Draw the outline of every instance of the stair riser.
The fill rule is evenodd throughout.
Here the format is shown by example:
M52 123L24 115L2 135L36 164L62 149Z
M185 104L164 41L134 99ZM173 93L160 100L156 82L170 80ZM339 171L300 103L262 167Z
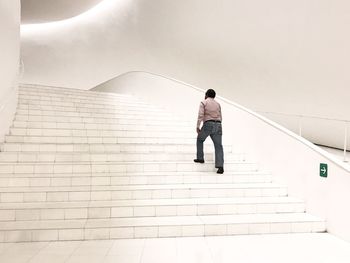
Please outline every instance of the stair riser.
M121 103L130 103L136 105L145 105L150 106L149 104L139 101L133 98L91 98L87 97L67 96L47 96L42 93L37 94L31 93L32 94L27 93L19 92L19 103L26 103L31 102L29 103L42 102L48 105L47 102L62 103L74 103L72 104L78 103L82 104L111 105L115 105Z
M58 177L51 173L51 177L41 177L42 175L38 178L35 174L30 177L18 177L14 178L14 176L6 177L0 176L0 187L41 187L72 186L106 186L129 185L139 185L146 184L144 185L161 184L205 184L216 183L220 184L235 183L269 183L272 181L271 176L267 175L245 176L185 176L110 176L82 176L78 174L73 174L69 176L62 177Z
M282 223L267 223L245 224L203 225L183 225L179 226L175 225L161 226L117 227L103 228L60 229L48 230L26 230L4 231L0 232L0 242L24 242L47 241L62 241L85 240L114 239L137 238L150 238L173 237L193 237L233 235L253 234L292 233L298 233L325 232L326 228L324 222L286 222Z
M156 199L207 198L241 197L282 197L287 196L287 190L284 188L264 188L218 189L162 189L138 190L86 191L70 191L50 192L41 191L21 193L12 192L4 193L0 193L0 202L6 203L11 202L56 202L79 201L91 201L114 200L125 200L129 199L133 200L152 199Z
M119 100L107 102L108 101L101 103L97 102L73 102L69 100L60 101L50 100L43 100L35 98L36 99L26 99L19 95L18 107L22 109L34 109L53 110L57 108L57 107L61 108L62 107L70 109L92 109L96 110L103 109L118 109L122 108L142 110L158 112L162 112L162 109L149 104L137 102L138 101L130 101Z
M143 161L148 162L165 161L169 162L170 161L190 161L196 157L195 153L172 154L167 153L137 154L128 154L124 153L118 154L115 153L111 154L86 154L78 153L74 154L68 153L56 153L58 154L46 153L37 154L35 153L0 153L0 162L53 162L57 163L64 162L116 162L123 161L128 162ZM240 155L229 154L225 154L225 161L245 161ZM205 160L210 161L214 161L215 157L213 153L209 154L205 154Z
M57 152L59 153L64 152L68 152L72 153L76 152L83 153L81 152L92 153L104 153L108 154L115 153L147 153L151 154L158 153L195 153L196 147L194 144L171 145L149 144L119 144L111 143L97 144L99 143L91 144L78 144L66 145L58 143L57 144L47 143L38 144L32 143L27 144L22 142L16 143L6 143L0 146L1 151L6 152L51 152L49 153ZM208 143L204 147L204 152L210 154L214 153L214 147ZM231 146L223 145L225 154L232 153L232 148ZM7 137L7 140L12 139L19 139L24 137ZM235 155L241 155L243 159L245 155L241 153L233 153Z
M108 109L129 108L141 110L145 110L144 109L157 112L161 111L160 109L155 107L148 104L131 101L117 100L117 101L101 103L91 102L85 102L79 101L73 102L70 100L59 101L51 100L43 100L38 98L34 99L26 99L20 96L18 101L18 105L19 105L21 109L28 109L26 108L36 109L51 110L57 107L73 108L77 109L81 108L98 109Z
M19 87L19 95L30 96L35 99L39 96L42 96L46 98L51 98L52 100L63 99L63 100L72 98L93 100L108 101L112 101L121 99L122 100L135 100L135 98L127 94L123 94L94 92L90 92L88 93L84 91L80 92L76 90L69 91L69 90L62 91L62 89L56 90L53 88L44 89L35 87L27 88L29 87Z
M229 215L265 213L288 213L305 212L305 205L301 203L277 203L263 204L226 204L204 205L169 205L147 206L125 206L103 207L86 207L50 209L38 209L34 208L30 209L4 209L0 210L0 221L55 220L88 219L108 219L113 218L136 217L175 216L190 216L213 215Z
M6 136L6 142L23 143L49 143L80 144L136 144L160 144L158 145L165 144L180 145L186 144L195 147L196 138L169 138L149 137L145 138L135 137L134 138L128 137L121 137L117 138L116 136L109 137L95 136L97 137L77 136L74 137L70 136L10 136Z
M10 128L10 135L21 136L54 136L77 137L106 137L127 138L136 138L140 139L149 138L169 138L188 139L192 139L195 143L196 137L193 132L156 131L152 131L152 129L136 131L128 130L99 130L77 129L46 129L18 128Z
M146 105L150 107L154 107L154 106L138 100L132 97L126 98L113 98L109 99L97 98L83 98L67 96L44 96L46 95L41 93L37 94L27 94L20 91L19 94L19 101L24 103L41 102L47 105L47 103L74 103L103 105L113 105L121 103L131 103L135 105Z
M172 126L158 125L158 126L153 124L149 125L145 125L141 123L134 125L136 124L131 125L127 124L94 124L76 123L72 124L68 123L57 123L53 122L49 123L37 122L32 122L28 123L24 122L14 122L13 128L18 129L16 128L23 129L41 129L45 130L47 129L52 130L50 129L63 130L92 130L107 131L111 130L116 131L150 131L160 132L164 131L168 132L172 132L176 131L177 132L194 133L193 127L190 128L186 127L178 127L173 124Z
M120 120L133 122L137 121L141 119L144 121L152 121L156 122L163 121L167 124L170 123L174 124L174 121L178 121L180 125L193 125L193 121L188 121L168 115L162 114L152 114L139 111L133 111L121 110L117 113L111 114L104 114L91 112L59 111L50 111L40 112L36 112L24 110L17 110L16 115L16 120L27 121L35 121L72 122L81 121L87 123L112 123L116 121L118 123Z
M139 101L133 98L90 98L86 97L68 96L47 96L42 93L36 94L32 93L32 94L27 93L27 94L20 91L19 94L19 102L25 104L29 102L30 104L38 102L41 102L48 106L47 102L48 103L73 103L73 105L76 103L84 104L103 105L115 105L121 103L128 103L136 105L143 105L152 106L152 105Z
M66 113L73 112L99 114L109 115L112 114L131 114L136 115L135 111L144 115L155 116L171 117L171 115L162 111L153 110L148 108L126 107L116 107L112 109L105 109L101 108L99 109L79 107L75 108L76 107L52 106L40 107L40 108L33 106L18 105L17 112L18 114L35 115L46 115L50 110L54 114L70 116Z
M89 91L89 92L71 89L62 90L61 88L57 89L53 88L29 87L19 87L19 95L30 96L36 98L40 96L51 99L55 100L60 99L64 99L62 100L74 98L83 99L85 98L91 100L108 100L112 101L121 99L122 100L137 100L136 98L128 94L107 93L103 92L97 92Z
M18 164L14 165L6 164L0 165L0 173L13 174L19 173L30 174L45 174L52 173L56 174L75 173L117 173L140 172L161 172L159 171L168 172L215 172L214 164L180 164L173 163L167 164L168 163L160 164L140 164L137 163L133 164L82 164L73 164L75 165L67 164ZM257 171L257 164L242 163L230 164L225 164L226 171L249 171L253 172Z
M47 123L55 123L64 125L81 124L91 124L98 125L102 124L121 125L153 125L172 126L176 123L177 127L184 128L184 127L191 128L193 131L194 123L190 122L182 121L182 122L171 120L167 118L156 118L152 119L148 118L143 118L136 116L133 119L129 116L115 116L115 118L100 118L82 117L78 117L52 116L30 115L21 115L17 114L15 117L15 121L19 122L36 123L43 123L43 125L49 125Z

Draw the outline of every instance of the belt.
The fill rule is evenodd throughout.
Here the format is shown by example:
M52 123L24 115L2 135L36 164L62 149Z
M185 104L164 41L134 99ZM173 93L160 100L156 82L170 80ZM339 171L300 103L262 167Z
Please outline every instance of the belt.
M219 120L209 120L204 122L210 122L221 123L221 121Z

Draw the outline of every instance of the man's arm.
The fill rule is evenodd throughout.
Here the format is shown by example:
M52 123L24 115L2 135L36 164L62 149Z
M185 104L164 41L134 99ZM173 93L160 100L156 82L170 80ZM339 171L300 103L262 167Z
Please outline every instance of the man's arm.
M200 127L202 120L203 122L204 116L204 103L202 102L201 101L198 114L197 125L197 133L201 132L200 131Z

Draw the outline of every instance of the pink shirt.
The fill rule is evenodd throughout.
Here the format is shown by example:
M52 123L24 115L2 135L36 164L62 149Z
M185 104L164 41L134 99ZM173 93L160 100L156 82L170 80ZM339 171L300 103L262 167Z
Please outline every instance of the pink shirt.
M209 120L217 120L222 121L221 108L220 104L212 98L209 97L200 103L199 111L198 115L197 128L200 128L200 125L203 120L203 123Z

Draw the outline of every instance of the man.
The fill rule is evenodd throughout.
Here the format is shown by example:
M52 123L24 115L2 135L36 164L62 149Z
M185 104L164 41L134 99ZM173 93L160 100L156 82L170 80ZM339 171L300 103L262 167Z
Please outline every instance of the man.
M222 127L221 123L222 119L221 108L220 104L214 100L216 93L213 89L208 89L205 95L205 100L201 102L198 115L197 128L197 157L193 162L200 163L204 163L204 159L203 144L207 137L210 136L214 144L215 150L215 167L218 168L217 173L222 175L224 172L223 163L224 165L224 158L222 142ZM200 130L200 126L203 121L203 127Z

